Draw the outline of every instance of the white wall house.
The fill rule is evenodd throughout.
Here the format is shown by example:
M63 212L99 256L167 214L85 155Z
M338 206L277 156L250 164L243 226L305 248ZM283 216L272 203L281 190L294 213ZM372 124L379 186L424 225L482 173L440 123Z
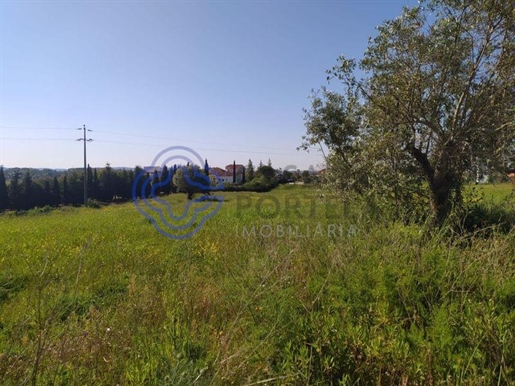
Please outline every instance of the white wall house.
M212 173L211 174L211 178L214 183L219 181L225 184L232 184L234 183L239 184L243 183L245 174L245 168L243 165L235 164L237 165L231 164L226 166L225 170L217 167L211 168ZM233 169L234 168L236 172L234 176Z

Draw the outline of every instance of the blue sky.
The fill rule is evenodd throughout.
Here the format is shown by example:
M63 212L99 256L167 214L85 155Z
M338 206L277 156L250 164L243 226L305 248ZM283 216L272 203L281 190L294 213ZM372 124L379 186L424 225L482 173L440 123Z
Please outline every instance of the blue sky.
M375 34L375 27L383 21L398 16L403 5L417 5L415 0L365 1L85 1L0 1L0 164L9 167L48 167L57 168L80 167L83 162L83 145L75 140L83 134L75 129L86 125L94 141L88 144L88 163L99 168L108 162L113 166L149 165L157 153L168 146L182 145L194 149L213 166L224 166L233 162L247 164L249 157L255 164L270 159L276 168L294 165L301 169L323 164L323 157L315 150L310 153L296 150L305 131L302 108L309 106L310 91L326 84L325 70L333 66L339 54L359 58L366 48L368 37Z

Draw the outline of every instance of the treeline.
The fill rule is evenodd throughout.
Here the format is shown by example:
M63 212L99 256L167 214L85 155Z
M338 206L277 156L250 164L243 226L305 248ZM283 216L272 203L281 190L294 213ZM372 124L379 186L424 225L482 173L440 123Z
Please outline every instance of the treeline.
M38 207L68 205L79 205L84 203L84 173L77 170L68 171L59 177L34 178L30 170L26 170L23 174L19 169L10 170L12 174L9 182L7 183L3 167L0 167L0 211L11 210L26 210ZM127 201L132 197L132 183L136 174L142 170L138 167L133 170L114 170L108 163L105 168L98 170L88 166L87 171L88 198L102 202Z
M60 177L66 173L72 170L62 169L37 168L31 168L23 167L21 168L4 168L4 174L7 181L11 179L16 171L20 173L23 177L28 170L34 180L48 178L53 179L53 177ZM81 171L84 169L80 168L76 171Z
M82 205L84 201L84 172L79 169L72 169L52 177L34 178L34 169L9 169L9 179L3 167L0 167L0 212L7 210L20 211L29 210L33 208L56 207L63 205ZM133 193L138 197L150 197L154 195L167 195L171 193L180 192L188 193L190 198L197 191L188 187L185 181L173 177L180 166L176 165L169 170L165 165L161 172L153 171L150 183L144 183L151 175L147 173L143 178L139 178L133 188L134 179L143 171L138 165L133 169L113 169L108 163L104 168L98 169L87 166L87 190L88 202L101 202L106 203L127 201L132 199ZM314 174L307 171L301 172L276 171L271 165L270 160L266 166L261 163L256 169L249 160L242 184L225 184L223 191L251 191L262 192L271 190L279 184L294 181L312 182ZM206 162L205 168L209 168Z

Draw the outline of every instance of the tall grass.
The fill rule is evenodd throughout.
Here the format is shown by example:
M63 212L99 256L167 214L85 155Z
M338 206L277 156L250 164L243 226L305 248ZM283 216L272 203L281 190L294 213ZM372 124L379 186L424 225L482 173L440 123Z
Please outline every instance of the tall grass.
M0 377L2 384L128 384L211 385L242 384L441 385L509 384L515 382L515 231L500 232L494 228L487 236L470 234L452 238L442 233L429 237L423 227L398 224L358 204L345 205L325 191L307 187L283 187L268 193L227 193L221 211L190 239L174 240L162 236L130 203L99 208L74 208L24 216L4 216L0 218ZM169 198L175 206L185 205L185 197L175 195ZM327 225L338 224L338 232L329 234Z

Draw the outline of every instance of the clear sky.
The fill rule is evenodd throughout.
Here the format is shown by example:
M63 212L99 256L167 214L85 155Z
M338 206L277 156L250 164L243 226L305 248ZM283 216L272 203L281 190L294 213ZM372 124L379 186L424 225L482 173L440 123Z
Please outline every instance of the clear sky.
M193 148L213 166L224 166L233 162L247 164L249 157L255 164L270 159L276 168L294 165L303 170L323 163L322 155L315 150L309 153L296 150L305 131L302 108L309 106L310 91L326 84L325 70L333 67L339 54L359 58L366 48L368 37L375 34L377 25L400 14L403 5L416 5L416 0L312 1L93 1L8 1L0 0L0 165L7 167L45 167L58 168L81 167L83 162L83 144L74 140L83 134L75 129L84 126L94 131L87 134L95 140L88 144L88 163L99 168L108 162L113 166L149 165L157 153L168 146L181 145Z

